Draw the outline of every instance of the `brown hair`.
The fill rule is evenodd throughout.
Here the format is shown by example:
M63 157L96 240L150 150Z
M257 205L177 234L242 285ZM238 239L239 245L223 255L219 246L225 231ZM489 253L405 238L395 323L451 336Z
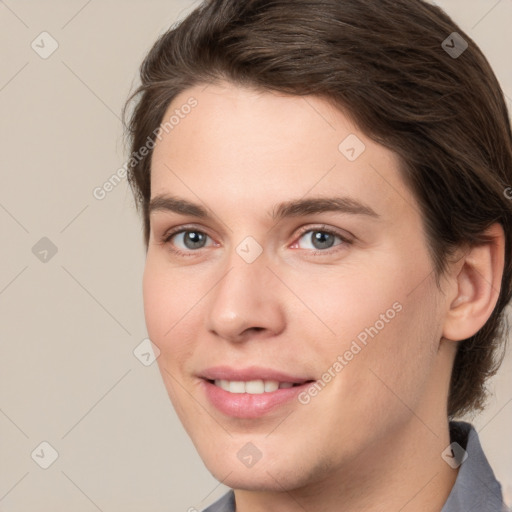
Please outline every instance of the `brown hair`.
M447 416L452 417L483 408L486 395L485 380L496 372L500 364L499 349L506 336L505 308L512 294L512 201L506 197L505 188L512 183L512 138L509 118L502 91L488 62L477 46L440 8L418 0L208 0L160 37L144 60L140 71L141 85L129 99L125 108L138 99L126 127L134 156L144 145L152 148L168 105L180 93L197 84L228 80L238 85L295 95L316 95L328 100L350 115L363 132L398 155L402 164L402 176L418 200L423 217L437 282L455 248L485 243L484 230L497 221L504 227L506 240L505 266L498 303L490 318L477 334L459 344L452 374ZM149 239L149 216L151 150L146 158L130 160L128 176L138 207L142 210L146 247ZM453 32L457 32L469 46L461 55L450 54L449 49L455 47Z

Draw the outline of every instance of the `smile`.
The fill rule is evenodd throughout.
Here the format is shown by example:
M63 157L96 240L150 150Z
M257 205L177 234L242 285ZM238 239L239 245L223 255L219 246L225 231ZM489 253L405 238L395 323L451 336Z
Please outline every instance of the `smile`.
M235 418L255 419L270 414L285 414L291 408L299 404L297 396L316 380L309 376L293 374L273 369L261 367L248 367L218 366L203 370L197 375L200 379L202 392L209 403L219 412L228 417Z

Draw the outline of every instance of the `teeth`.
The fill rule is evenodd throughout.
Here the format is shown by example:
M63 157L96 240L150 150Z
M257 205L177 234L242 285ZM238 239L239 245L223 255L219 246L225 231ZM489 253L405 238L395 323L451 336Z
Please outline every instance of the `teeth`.
M276 381L265 381L264 386L264 391L267 392L271 392L276 391L279 387L279 383Z
M264 386L264 381L262 380L255 380L253 381L249 381L245 383L245 392L251 394L260 394L264 392L265 391Z
M226 391L230 391L229 381L225 380L216 380L214 384L220 387Z
M279 389L293 388L294 384L289 382L267 381L260 380L244 381L215 380L214 384L226 391L233 393L261 394L265 392L273 392Z
M230 381L229 384L229 392L234 393L243 393L246 391L245 387L245 383L242 381Z

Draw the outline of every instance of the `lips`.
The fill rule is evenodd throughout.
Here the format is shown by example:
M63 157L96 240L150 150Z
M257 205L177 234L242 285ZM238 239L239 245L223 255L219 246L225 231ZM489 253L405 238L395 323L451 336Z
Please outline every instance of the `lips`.
M214 367L201 372L202 387L207 398L213 406L226 416L238 418L257 418L276 410L290 402L306 387L314 380L306 376L293 375L272 369L257 367L253 367L242 369L236 369L228 367Z

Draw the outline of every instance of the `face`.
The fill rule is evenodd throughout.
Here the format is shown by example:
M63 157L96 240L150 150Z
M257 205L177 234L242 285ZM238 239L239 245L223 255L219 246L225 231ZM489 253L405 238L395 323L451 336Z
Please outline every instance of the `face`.
M436 286L417 203L399 175L397 156L368 138L343 113L318 97L302 98L252 90L224 83L191 88L173 100L164 121L194 97L197 105L157 142L152 159L150 235L143 285L146 322L150 338L161 351L158 362L167 391L179 417L209 470L227 485L235 488L276 490L300 488L327 478L377 460L380 451L399 441L406 430L423 427L414 418L446 414L443 400L448 377L442 374L437 353L445 305Z

